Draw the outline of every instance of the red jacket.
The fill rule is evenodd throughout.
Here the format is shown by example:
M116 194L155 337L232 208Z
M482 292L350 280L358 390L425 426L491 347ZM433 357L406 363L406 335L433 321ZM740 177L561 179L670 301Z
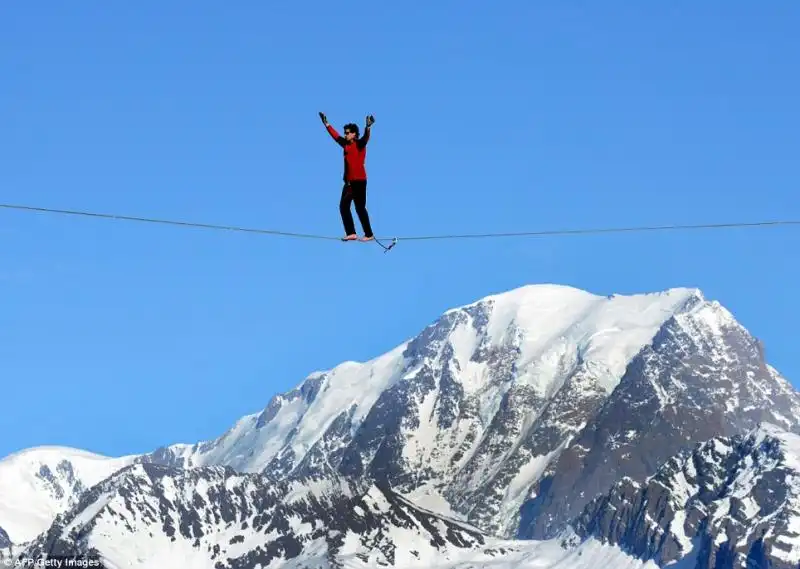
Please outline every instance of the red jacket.
M329 124L326 128L331 137L343 148L344 162L344 173L343 177L344 181L366 180L367 176L365 168L367 145L370 135L370 129L366 128L363 137L350 143L343 137Z

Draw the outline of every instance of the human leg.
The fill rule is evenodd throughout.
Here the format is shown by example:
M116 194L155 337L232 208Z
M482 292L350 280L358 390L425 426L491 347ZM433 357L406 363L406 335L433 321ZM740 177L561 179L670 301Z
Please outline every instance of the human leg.
M364 180L351 182L353 193L352 193L356 211L361 225L363 229L365 238L373 238L373 234L366 206L366 201L367 181Z
M346 238L355 238L356 232L352 215L350 210L353 199L353 190L350 184L346 183L343 187L339 205L340 213L343 222Z

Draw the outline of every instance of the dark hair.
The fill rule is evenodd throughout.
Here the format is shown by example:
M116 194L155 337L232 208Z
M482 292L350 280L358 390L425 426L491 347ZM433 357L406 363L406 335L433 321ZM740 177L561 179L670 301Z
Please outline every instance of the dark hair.
M359 126L354 123L349 123L345 125L344 126L344 131L350 131L354 132L358 137L359 135Z

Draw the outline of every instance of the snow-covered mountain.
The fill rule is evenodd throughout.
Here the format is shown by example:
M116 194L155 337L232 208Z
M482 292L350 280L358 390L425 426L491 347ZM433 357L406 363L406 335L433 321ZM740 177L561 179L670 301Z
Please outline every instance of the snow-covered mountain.
M214 569L262 567L319 568L394 567L437 569L519 568L538 569L582 568L649 569L672 566L684 569L790 569L800 565L800 437L771 425L762 425L747 435L713 439L669 460L642 484L625 477L604 497L594 499L559 539L540 541L511 541L488 536L475 527L425 511L390 489L373 484L365 487L340 477L310 480L276 480L264 474L238 474L229 467L174 468L146 463L127 467L84 494L79 504L58 516L50 529L19 555L19 559L41 559L47 556L98 556L106 567L153 567L165 564Z
M663 566L682 559L682 566L700 569L761 567L775 569L800 568L800 436L766 423L746 435L712 439L698 446L691 452L669 459L655 474L642 483L626 478L617 483L609 494L590 503L575 524L577 533L582 536L596 536L606 543L617 545L643 559L653 559Z
M428 560L432 554L447 557L449 550L481 545L485 538L478 530L453 522L447 522L417 509L389 491L372 486L360 492L354 484L338 479L282 482L261 474L238 474L228 467L208 467L186 470L150 464L139 464L122 470L84 495L80 504L55 520L50 530L30 547L25 555L39 559L43 554L74 555L102 552L107 565L156 564L208 567L221 563L230 568L247 568L295 559L302 552L302 565L328 567L353 554L368 551L371 559L362 559L364 564L405 562L421 556ZM397 548L397 540L416 549Z
M296 390L275 397L262 412L245 417L219 439L190 446L180 445L161 449L152 456L157 462L184 467L224 464L245 472L266 472L274 476L317 476L335 473L386 481L424 506L469 520L487 531L513 534L520 505L538 476L588 420L618 384L628 364L670 318L703 302L697 290L677 289L655 294L601 297L567 286L526 286L446 312L415 337L367 363L346 362L330 371L312 374Z
M500 562L484 549L500 546L515 566L547 567L549 562L581 567L585 555L608 556L609 569L655 567L639 552L627 557L604 532L583 532L576 541L564 537L586 512L624 480L644 486L664 463L715 437L730 437L768 421L788 431L799 431L800 395L766 362L761 345L724 308L693 289L675 289L653 294L599 296L561 285L526 286L447 311L417 335L377 358L363 363L348 361L330 370L311 374L294 390L274 397L262 411L244 417L217 440L165 446L145 455L107 462L110 488L129 488L122 493L106 489L129 510L135 506L123 497L136 494L152 516L177 507L166 489L180 486L204 501L183 502L187 516L205 502L208 485L221 484L233 496L216 498L243 506L241 497L265 482L298 488L306 481L351 488L337 498L311 499L317 506L305 513L307 524L350 528L352 552L367 552L372 535L384 552L418 538L439 543L421 524L398 536L389 510L370 509L382 525L378 537L355 529L331 512L380 493L393 507L428 513L432 524L447 524L445 543L406 563L436 565L428 554L460 568ZM162 536L142 521L110 525L116 514L103 513L103 520L60 544L80 550L90 542L103 545L107 555L133 555L147 526L147 548L162 551ZM291 532L303 547L297 561L314 567L315 559L351 559L331 540L294 528ZM215 513L206 513L197 566L207 562L208 546L233 557L249 555L257 543L268 545L261 534L242 535L249 545L238 549L213 540ZM96 498L72 508L42 494L35 499L51 504L49 512L95 521L98 510ZM300 515L284 509L280 492L269 507L287 516ZM116 554L103 535L132 544ZM60 518L47 534L62 536L66 517ZM28 478L34 466L18 465Z
M31 540L48 528L57 514L76 504L82 493L95 484L134 461L135 457L130 456L113 459L88 452L64 447L38 447L9 455L0 462L0 549L8 547L10 543L20 544Z
M763 359L762 347L720 304L706 300L696 289L675 289L655 294L602 297L564 286L527 286L448 311L411 340L367 363L347 362L327 372L313 374L292 392L274 398L262 412L245 417L220 439L191 446L182 445L160 449L152 459L175 466L226 464L243 471L266 472L274 476L319 476L333 473L386 481L420 505L466 520L494 535L553 538L594 496L606 492L623 475L639 480L653 473L659 464L689 444L751 428L762 419L796 429L800 397Z
M227 467L203 467L186 470L150 464L139 464L120 471L85 494L78 505L57 517L51 528L20 555L19 559L42 559L54 556L101 559L106 568L191 567L198 569L249 569L266 566L297 569L368 568L394 566L425 569L521 568L573 567L587 569L603 557L619 568L642 569L653 566L593 539L573 548L554 542L514 542L488 537L474 527L424 511L389 489L374 485L361 489L339 478L283 482L262 474L240 474Z

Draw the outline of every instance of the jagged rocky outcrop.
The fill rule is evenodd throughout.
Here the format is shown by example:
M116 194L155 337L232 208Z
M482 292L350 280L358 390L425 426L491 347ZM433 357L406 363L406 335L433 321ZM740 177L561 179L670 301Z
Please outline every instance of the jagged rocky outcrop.
M126 468L84 494L79 504L57 518L49 530L20 554L19 558L40 559L55 556L97 556L112 564L124 565L127 559L114 557L123 549L126 555L135 555L137 564L168 563L176 551L186 556L183 562L194 566L237 569L257 567L296 559L308 567L340 567L358 561L362 566L393 565L415 558L447 557L449 550L481 549L487 538L475 528L422 511L388 488L375 485L363 488L342 479L317 479L291 483L278 481L262 474L238 474L228 467L208 467L186 470L151 464L140 464Z
M535 489L536 495L524 505L519 537L540 539L554 536L596 496L605 494L616 482L626 477L640 483L671 457L697 443L719 436L730 436L753 428L764 420L797 432L800 413L800 398L795 390L765 362L760 344L720 304L701 301L698 297L690 309L670 318L645 348L630 363L623 378L592 419L552 465Z
M583 538L594 536L608 543L621 546L643 560L653 560L663 567L682 559L681 567L688 569L796 569L800 564L800 436L771 425L763 425L747 435L713 439L697 446L689 455L673 457L641 485L627 477L616 484L608 495L592 501L574 523L576 533Z
M0 527L0 550L10 548L12 544L8 535L2 527Z

